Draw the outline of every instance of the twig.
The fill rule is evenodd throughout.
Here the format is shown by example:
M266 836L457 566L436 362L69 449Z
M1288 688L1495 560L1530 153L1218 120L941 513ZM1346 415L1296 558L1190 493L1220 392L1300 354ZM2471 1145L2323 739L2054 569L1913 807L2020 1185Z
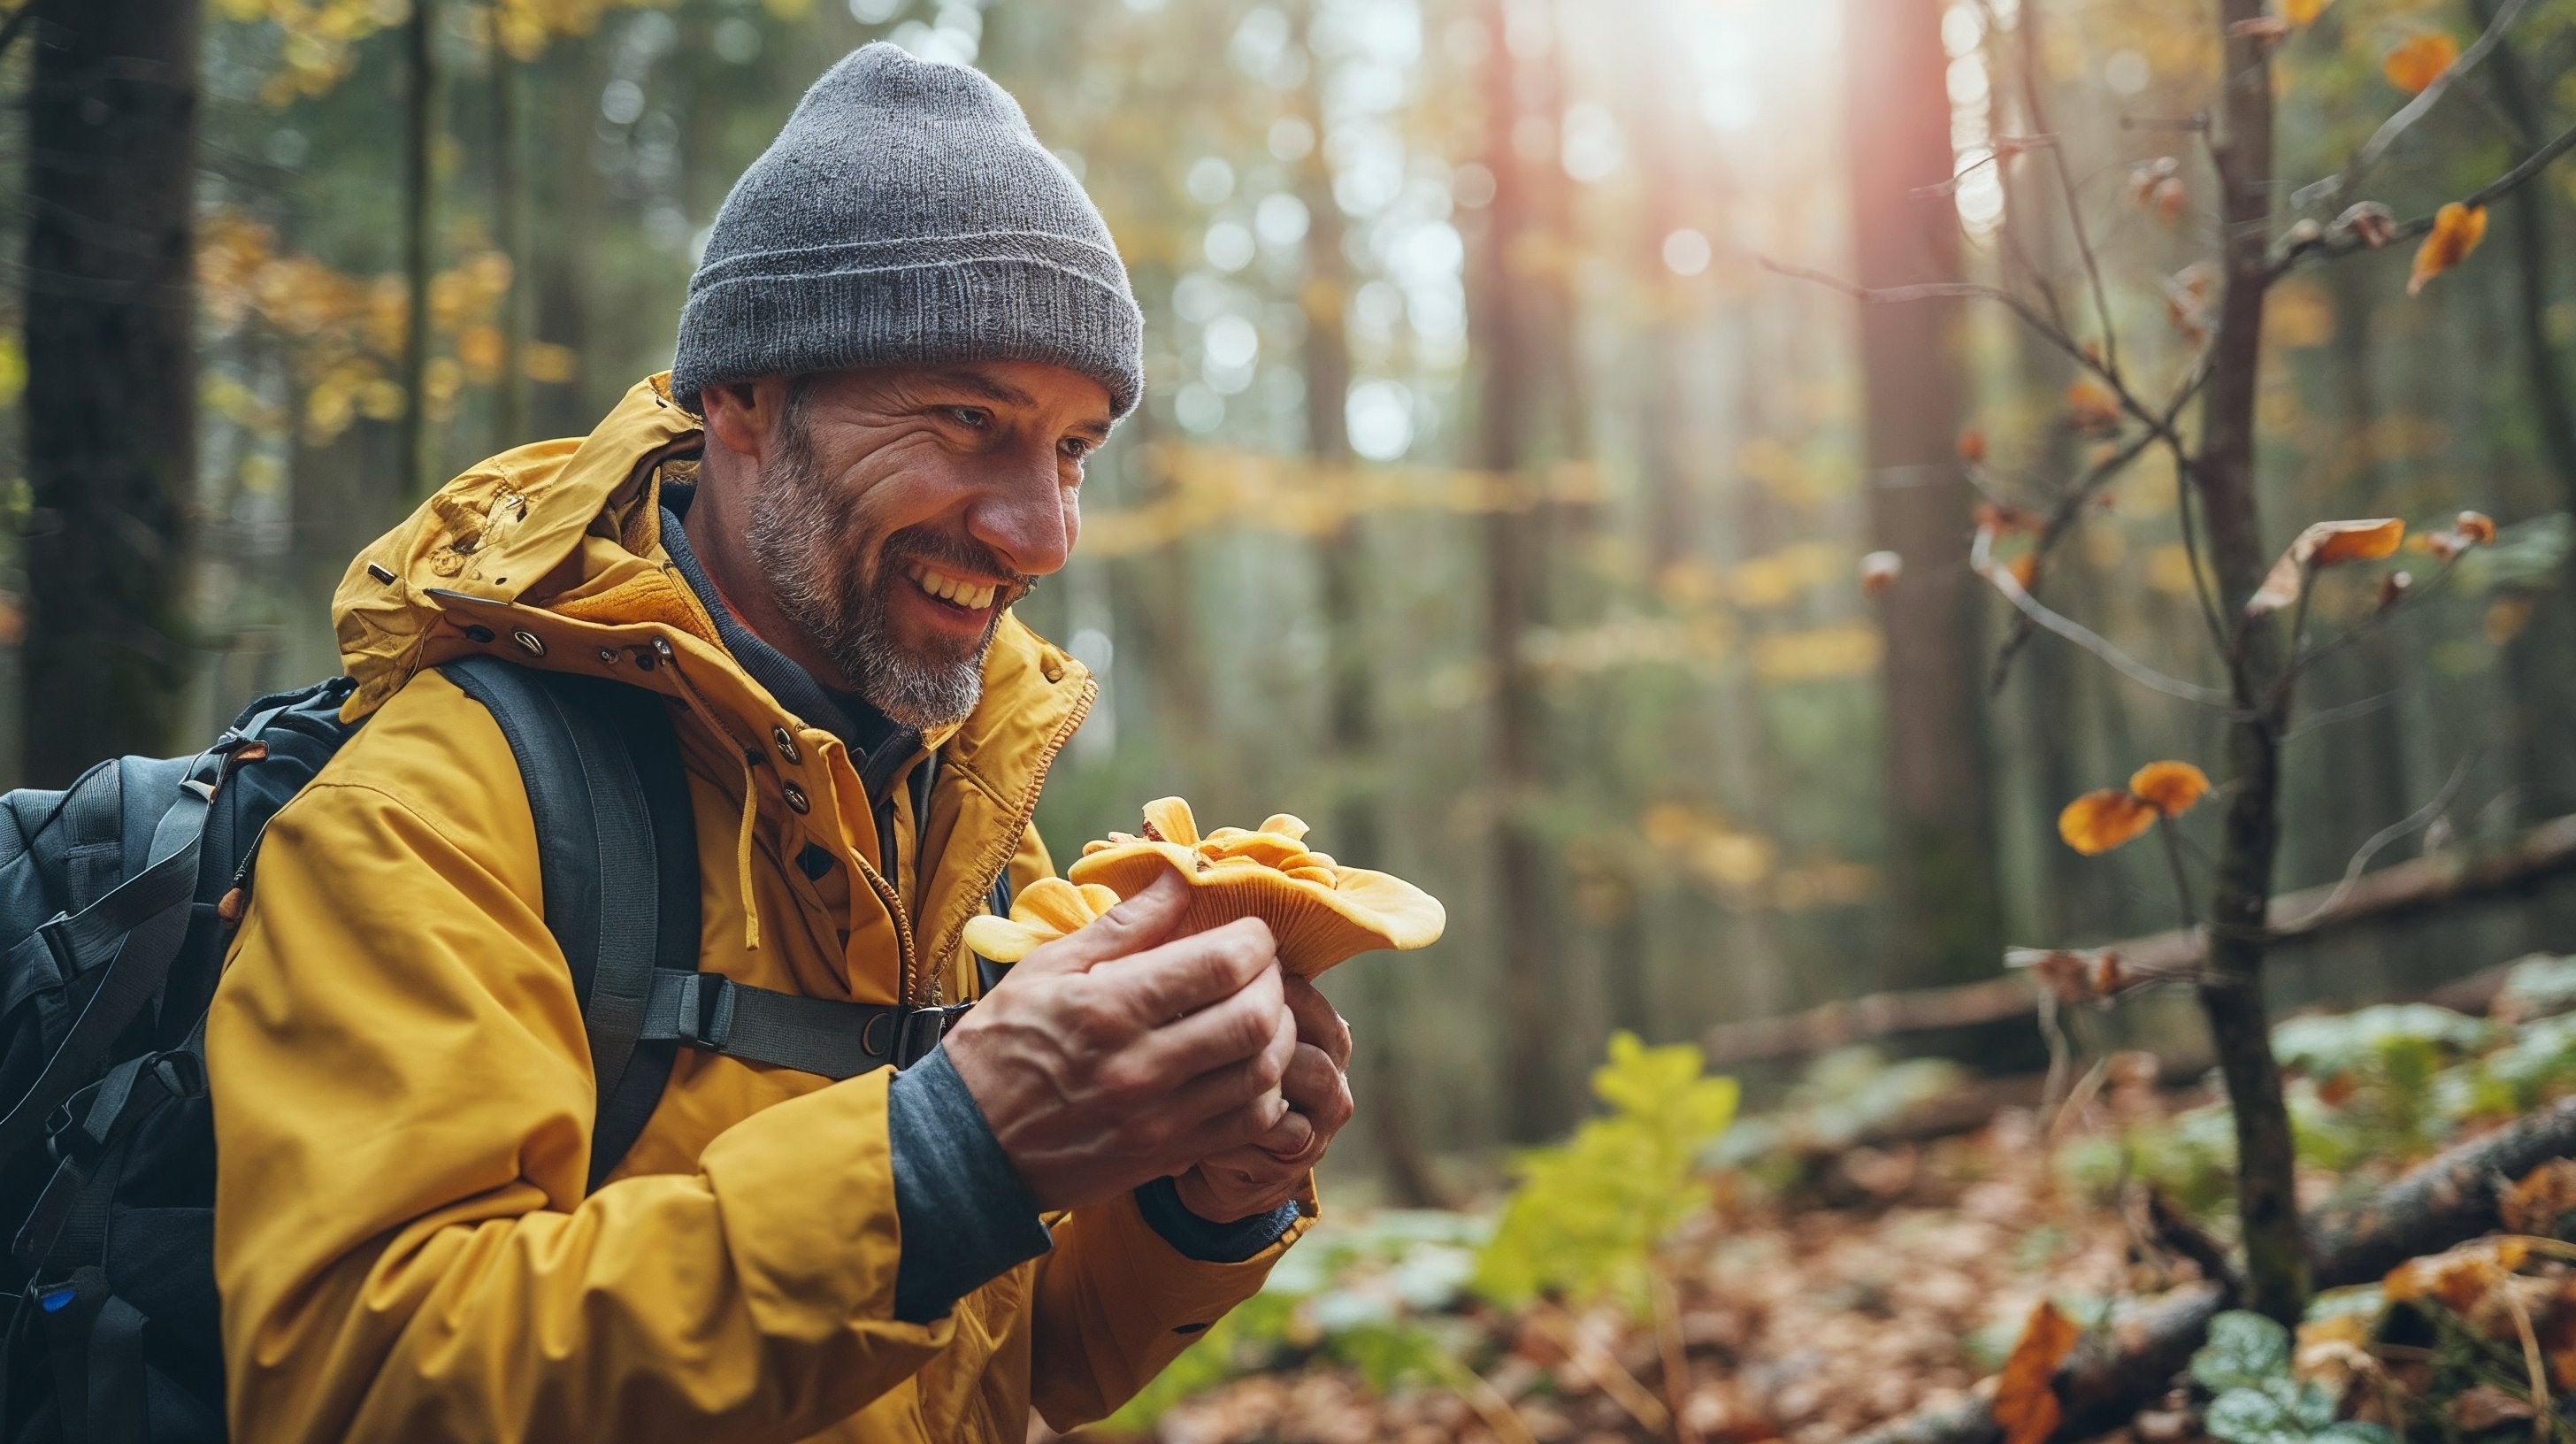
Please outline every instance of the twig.
M2463 785L2477 754L2463 758L2444 785L2423 807L2372 835L2350 859L2342 878L2331 893L2304 916L2275 924L2276 929L2294 932L2304 930L2343 904L2378 851L2400 838L2430 825L2449 805Z
M1658 1262L1649 1262L1648 1280L1663 1374L1664 1391L1676 1444L1701 1444L1700 1435L1688 1416L1690 1381L1686 1348L1681 1327L1679 1297L1670 1277Z
M2167 444L2176 461L2176 509L2181 539L2198 606L2221 657L2226 660L2241 700L2245 690L2244 678L2238 668L2234 633L2219 605L2203 562L2202 550L2193 505L2196 497L2191 466L2180 440L2169 433Z
M1441 1350L1432 1353L1434 1373L1463 1399L1493 1433L1506 1444L1538 1444L1536 1436L1506 1398L1484 1377Z
M2172 816L2160 815L2153 825L2157 832L2172 875L2185 929L2199 927L2197 915L2180 846L2178 832Z
M2384 709L2402 700L2408 689L2398 689L2372 695L2352 702L2310 712L2283 734L2285 742L2315 731Z
M2086 648L2127 677L2158 692L2210 706L2232 707L2234 700L2230 693L2172 677L2135 660L2099 634L2039 603L2006 568L1994 566L1989 556L1991 534L1981 530L1972 550L1971 566L2035 623Z
M2459 204L2471 209L2483 208L2530 181L2576 145L2576 127L2570 127L2485 186L2461 198ZM2276 279L2304 259L2336 259L2371 247L2359 234L2346 230L2318 235L2290 244L2273 263L2271 276ZM2398 224L2382 242L2391 245L2422 237L2434 228L2436 216L2426 215Z
M2344 196L2396 138L2428 113L2454 81L2475 67L2502 42L2506 31L2525 7L2529 0L2508 0L2477 40L2398 111L2387 118L2364 144L2343 171L2305 187L2292 196L2292 205L2298 209Z
M2108 388L2124 413L2152 430L2174 450L2178 467L2187 478L2196 475L2197 468L2174 425L2146 406L2127 385L2121 375L2106 365L2106 357L2091 353L2066 330L2040 314L2027 300L2000 287L1976 282L1928 282L1895 287L1868 287L1828 272L1783 262L1754 252L1751 258L1762 268L1784 276L1820 284L1865 304L1904 304L1937 299L1986 299L2005 306L2053 347L2068 356Z
M2424 598L2437 591L2452 577L2458 562L2457 554L2444 562L2423 585L2411 587L2387 605L2379 608L2370 616L2302 653L2295 652L2289 666L2285 668L2281 685L2286 687L2306 668L2388 624L2401 609L2421 606Z
M2233 1299L2241 1287L2223 1248L2196 1225L2155 1186L2145 1185L2147 1215L2151 1234L2158 1245L2191 1261L2205 1278L2227 1290L2229 1299Z
M1541 1309L1532 1314L1532 1324L1548 1333L1624 1412L1649 1433L1662 1433L1672 1415L1608 1350L1585 1338L1573 1320L1554 1309Z
M2049 146L2052 167L2057 177L2070 228L2087 275L2102 336L2102 370L2115 381L2119 373L2116 330L2113 325L2101 268L2081 213L2078 193L2061 144ZM2034 132L2050 131L2034 66L2028 48L2023 46L2017 70L2023 88L2027 117Z
M2089 468L2085 474L2061 493L2033 548L2044 561L2073 526L2095 494L2117 476L2160 437L2153 429L2122 444L2118 449ZM1999 693L2008 678L2010 667L2035 631L2035 624L2027 618L2017 619L2016 631L1999 647L1990 688ZM2207 379L2206 353L2196 357L2186 381L2170 401L2164 414L2169 427Z
M2528 1374L2531 1407L2533 1411L2532 1436L2536 1441L2550 1438L2550 1421L2553 1412L2543 1357L2527 1308L2509 1282L2497 1291L2503 1297L2516 1326L2522 1349L2523 1362Z

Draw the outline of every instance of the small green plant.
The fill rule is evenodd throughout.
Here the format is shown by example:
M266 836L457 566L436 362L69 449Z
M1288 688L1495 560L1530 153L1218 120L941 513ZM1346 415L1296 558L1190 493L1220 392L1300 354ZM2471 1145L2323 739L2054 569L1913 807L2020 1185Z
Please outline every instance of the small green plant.
M1740 1092L1734 1079L1704 1077L1702 1053L1687 1044L1652 1049L1624 1030L1611 1039L1608 1061L1593 1074L1592 1090L1612 1111L1584 1123L1566 1144L1523 1152L1514 1162L1520 1185L1477 1261L1477 1292L1505 1307L1516 1307L1546 1293L1584 1301L1613 1294L1638 1307L1647 1300L1653 1251L1680 1221L1706 1206L1710 1191L1699 1175L1699 1155L1732 1121Z
M2346 1444L2398 1444L2399 1435L2380 1425L2339 1419L2335 1394L2320 1384L2298 1380L2292 1373L2292 1338L2284 1325L2248 1311L2229 1311L2212 1320L2207 1344L2194 1355L2190 1368L2193 1379L2213 1394L2204 1417L2205 1433L2224 1444L2303 1444L2307 1441L2342 1441Z

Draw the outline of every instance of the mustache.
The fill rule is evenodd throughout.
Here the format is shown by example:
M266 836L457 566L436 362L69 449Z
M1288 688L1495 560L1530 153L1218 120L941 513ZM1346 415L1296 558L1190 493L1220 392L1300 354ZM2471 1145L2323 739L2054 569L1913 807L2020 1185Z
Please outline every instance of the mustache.
M1002 582L1001 606L1016 604L1038 586L1039 577L1012 569L989 547L974 540L919 526L902 529L888 536L880 551L879 574L881 585L900 574L905 563L918 561L948 570L996 578Z

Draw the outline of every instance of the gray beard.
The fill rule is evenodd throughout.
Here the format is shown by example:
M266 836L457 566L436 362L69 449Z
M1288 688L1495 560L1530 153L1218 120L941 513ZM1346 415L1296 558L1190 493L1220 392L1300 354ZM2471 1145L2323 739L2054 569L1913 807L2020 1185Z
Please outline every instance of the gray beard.
M836 560L861 553L867 536L851 534L850 508L817 473L805 420L802 395L792 392L780 424L780 445L752 502L746 541L783 611L831 661L844 684L896 724L931 732L963 721L980 701L983 662L999 623L999 611L969 651L948 657L909 651L891 635L887 588L910 584L900 563L906 555L938 556L937 538L899 532L885 540L873 568L838 567Z

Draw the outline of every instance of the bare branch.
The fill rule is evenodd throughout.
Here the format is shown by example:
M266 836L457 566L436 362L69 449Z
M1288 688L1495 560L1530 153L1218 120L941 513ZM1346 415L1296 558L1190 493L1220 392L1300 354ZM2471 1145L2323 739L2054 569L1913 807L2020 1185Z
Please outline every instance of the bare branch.
M2419 606L2424 598L2437 591L2451 578L2457 566L2458 555L2445 560L2424 584L2412 586L2368 617L2342 632L2296 654L2284 670L2282 686L2288 687L2299 674L2314 663L2386 625L2402 610Z
M2473 753L2462 759L2442 788L2422 808L2373 835L2353 854L2339 883L2322 901L2302 916L2275 923L2275 930L2293 933L2305 931L2345 904L2373 857L2388 844L2430 825L2449 805L2464 784L2477 755Z
M2495 180L2459 200L2459 204L2472 209L2485 208L2536 177L2551 164L2576 147L2576 126L2559 134ZM2328 260L2372 248L2366 239L2348 228L2301 237L2285 248L2273 262L2272 275L2276 278L2306 259ZM2383 246L2421 238L2434 228L2435 216L2426 215L2399 224L2383 239Z
M2529 0L2508 0L2477 40L2403 107L2386 119L2363 145L2343 171L2301 189L2292 196L2293 208L2333 202L2348 193L2395 139L2429 112L2453 82L2474 68L2503 41L2505 33L2526 6Z
M2102 357L2100 367L2115 384L2119 371L2117 338L2108 303L2107 290L2099 261L2082 214L2078 192L2061 144L2048 147L2071 232L2086 271L2101 333ZM2035 64L2025 46L2015 67L2021 83L2027 119L2033 132L2053 133L2048 121Z
M2099 634L2039 603L2007 568L1995 566L1990 555L1991 533L1981 529L1972 550L1971 568L1986 579L2032 621L2094 653L2126 677L2153 690L2204 705L2232 708L2233 694L2172 677L2134 659Z
M2045 562L2097 493L2161 438L2159 429L2151 429L2123 443L2116 451L2094 464L2076 482L2061 493L2044 524L2033 549ZM1998 692L2005 685L2012 663L2034 634L2037 623L2026 614L2017 619L2015 631L1999 648L1990 686ZM2187 379L2168 403L2163 414L2167 432L2207 378L2206 353L2196 358Z

